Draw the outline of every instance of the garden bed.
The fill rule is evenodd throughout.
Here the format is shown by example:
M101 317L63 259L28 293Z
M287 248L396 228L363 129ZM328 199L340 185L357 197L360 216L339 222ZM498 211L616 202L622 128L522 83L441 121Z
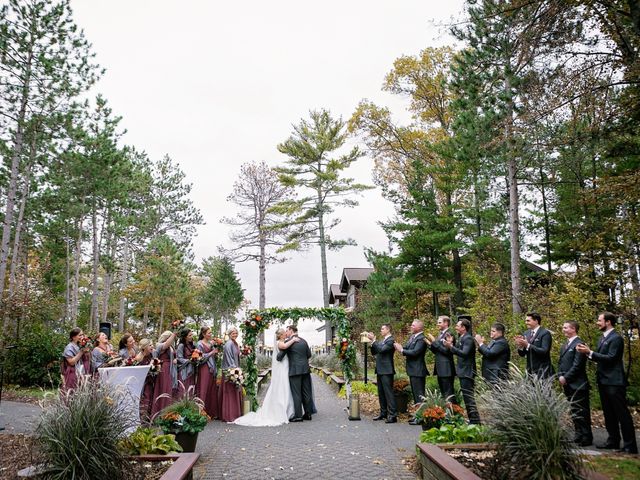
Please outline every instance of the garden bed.
M125 480L181 480L191 478L191 471L201 454L195 453L183 453L181 454L159 455L150 455L138 457L131 457L134 459L126 470ZM0 434L0 480L16 480L17 472L30 466L40 464L42 460L33 446L33 436L21 434Z

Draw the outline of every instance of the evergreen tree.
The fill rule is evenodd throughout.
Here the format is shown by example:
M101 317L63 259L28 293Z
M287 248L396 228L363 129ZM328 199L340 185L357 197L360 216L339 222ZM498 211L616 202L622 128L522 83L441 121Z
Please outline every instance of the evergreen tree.
M222 257L210 257L202 261L202 273L205 283L200 300L208 317L213 319L213 331L224 333L222 329L226 330L244 300L244 291L229 258Z

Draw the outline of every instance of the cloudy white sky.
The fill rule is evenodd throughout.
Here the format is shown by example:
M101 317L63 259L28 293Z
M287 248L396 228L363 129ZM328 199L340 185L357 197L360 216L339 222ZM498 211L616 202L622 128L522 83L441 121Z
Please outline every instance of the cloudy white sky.
M390 107L399 119L406 119L405 101L381 91L382 80L398 56L418 54L422 48L450 43L440 26L460 14L463 0L332 0L314 1L288 0L222 2L209 0L71 0L77 24L84 30L106 72L94 91L104 94L128 131L123 141L145 151L155 160L168 153L179 164L193 185L192 198L207 223L199 228L193 246L197 261L217 253L217 245L229 246L228 228L218 222L222 216L233 213L227 199L242 163L263 160L274 167L286 159L275 148L291 134L292 126L307 116L310 109L325 108L347 120L363 97ZM387 249L386 237L377 222L393 215L393 208L375 189L363 195L359 207L338 212L343 220L332 236L354 238L359 245L328 254L329 283L338 283L343 267L367 267L362 248ZM269 266L267 273L267 306L323 306L319 254L318 250L291 254L287 263ZM249 263L236 265L248 300L256 307L258 300L257 264ZM372 160L365 157L348 173L362 183L371 183ZM310 323L300 331L312 344L322 341Z

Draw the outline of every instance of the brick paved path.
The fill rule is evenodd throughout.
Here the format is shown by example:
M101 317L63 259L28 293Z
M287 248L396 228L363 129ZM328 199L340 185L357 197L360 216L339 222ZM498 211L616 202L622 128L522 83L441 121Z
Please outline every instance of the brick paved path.
M199 436L197 449L202 455L194 471L194 480L223 479L304 479L360 478L365 476L369 479L416 479L401 463L402 457L413 454L421 428L404 423L386 424L363 417L362 421L349 421L345 410L347 401L338 399L334 391L318 377L313 376L315 398L318 412L311 421L289 424L278 427L242 427L212 421Z

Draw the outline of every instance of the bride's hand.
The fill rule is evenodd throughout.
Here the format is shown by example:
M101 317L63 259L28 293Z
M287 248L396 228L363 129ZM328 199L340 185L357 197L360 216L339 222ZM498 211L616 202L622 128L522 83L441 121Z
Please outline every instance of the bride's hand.
M291 341L293 342L291 343L296 343L300 341L299 337L292 337Z

